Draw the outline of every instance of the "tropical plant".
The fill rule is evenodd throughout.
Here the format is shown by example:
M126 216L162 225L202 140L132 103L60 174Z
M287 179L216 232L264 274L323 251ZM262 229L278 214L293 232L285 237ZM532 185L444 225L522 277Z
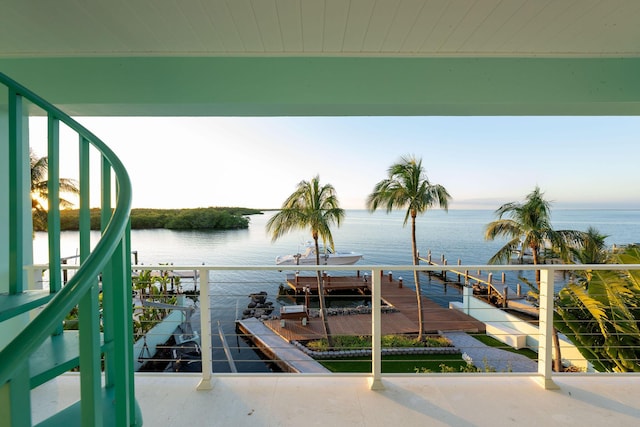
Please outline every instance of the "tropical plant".
M571 250L573 261L580 264L601 264L606 263L610 255L606 245L606 238L609 236L601 234L595 227L589 227L585 233L583 233L581 245L578 247L572 247Z
M551 223L551 203L544 199L541 191L537 185L534 190L527 195L524 202L512 202L504 204L495 211L499 219L488 224L485 231L485 240L493 240L497 237L506 237L510 239L497 253L490 258L489 264L508 263L512 254L518 251L521 258L527 248L531 250L533 265L540 264L540 252L544 249L549 249L565 261L570 261L571 248L580 247L584 240L584 232L572 230L553 230ZM557 331L554 326L553 339L555 350L554 369L558 371L562 370L561 353ZM539 290L540 282L540 270L536 270L535 274L536 284Z
M418 340L414 337L394 334L390 334L381 336L381 344L383 348L432 348L453 347L452 342L445 337L439 336L428 336L423 340ZM334 337L334 349L347 350L371 350L372 346L372 336L338 335ZM329 351L329 346L326 339L322 339L310 341L305 344L306 347L314 351Z
M320 266L320 257L319 238L321 238L324 246L328 245L335 250L331 229L332 224L340 226L345 214L343 209L339 208L339 202L334 188L331 184L320 185L320 179L317 175L309 181L304 180L298 183L296 190L285 200L280 211L267 221L266 228L272 235L272 242L295 229L310 229L315 246L316 260L316 265ZM330 346L333 344L329 329L324 293L324 288L320 269L317 273L318 293L323 327Z
M493 240L497 237L504 237L511 239L488 260L489 264L508 263L513 253L519 253L521 258L527 248L531 250L533 265L540 264L541 249L549 248L567 262L570 257L570 248L581 245L584 238L584 232L572 230L553 230L550 217L550 202L544 199L541 190L536 186L533 192L527 195L524 202L512 202L504 204L494 212L499 218L486 226L485 235L485 240ZM540 271L536 269L536 282L540 284Z
M559 292L556 306L555 325L561 331L574 343L584 357L592 363L596 370L614 372L640 372L640 330L637 320L640 316L640 271L593 270L586 274L579 275ZM615 264L640 264L640 247L633 246L611 256L608 263Z
M141 270L137 275L132 277L132 283L133 289L139 292L139 297L141 300L146 298L145 294L152 295L152 286L154 282L154 279L151 274L151 270Z
M395 208L406 209L403 226L411 219L412 260L413 265L419 265L416 235L416 218L418 214L423 214L430 208L438 206L446 211L451 197L443 185L434 184L430 182L422 165L422 160L413 156L402 156L398 162L391 165L388 170L388 177L377 183L373 191L367 198L367 207L372 213L380 206L385 206L388 214ZM414 270L414 277L418 308L418 317L419 329L418 338L422 340L424 333L424 322L422 306L422 299L418 272Z
M49 195L48 190L48 157L39 157L30 149L31 198L32 206L33 227L34 231L43 231L47 230L47 208L43 207L43 202L48 200ZM79 188L76 180L65 178L59 178L59 191L62 193L79 194ZM60 197L60 207L65 208L73 206L73 203Z

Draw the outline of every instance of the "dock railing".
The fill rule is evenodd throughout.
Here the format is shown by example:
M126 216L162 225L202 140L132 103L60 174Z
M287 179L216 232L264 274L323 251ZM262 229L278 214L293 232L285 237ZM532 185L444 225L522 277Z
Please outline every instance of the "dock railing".
M361 285L359 292L346 297L368 299L364 316L358 307L353 309L357 315L350 316L337 310L334 303L329 303L329 323L335 336L345 334L372 337L369 345L330 353L306 348L301 343L321 336L320 319L311 314L303 320L279 319L277 306L291 304L303 304L309 309L311 297L307 286L302 293L292 295L295 282L287 284L287 277L316 277L317 266L275 266L139 265L131 267L136 270L192 272L193 282L182 280L182 291L196 300L200 312L198 330L202 352L202 375L197 389L209 389L216 375L260 375L271 371L242 367L266 363L278 370L309 375L329 374L332 366L338 366L338 372L369 376L371 389L383 388L385 375L434 375L438 374L525 375L534 378L546 389L555 389L554 375L621 374L621 370L593 359L603 347L612 344L604 334L599 341L597 325L584 333L589 339L571 340L554 329L554 319L560 325L556 306L558 277L565 271L611 272L614 267L617 276L629 274L637 278L640 274L640 264L559 265L373 265L321 266L323 280L336 282L346 277ZM443 284L422 274L421 285L424 300L425 336L445 336L453 346L447 351L432 350L438 369L421 368L422 350L405 351L384 343L383 334L416 334L415 312L418 306L412 279L414 269L422 272L479 270L491 272L514 271L531 273L540 270L539 298L525 310L506 310L491 304L479 295L474 295L470 284L462 282L456 291L449 290L447 307L430 305L428 300L443 296ZM292 286L289 295L266 295L262 298L271 302L261 319L249 316L244 330L235 319L238 302L249 302L265 288L273 289L280 284L282 289ZM633 367L640 367L640 346L616 350ZM231 348L223 349L212 329L213 324L220 322ZM627 326L628 342L639 343L637 318L633 318ZM563 320L569 331L580 333L578 326L588 321L576 317ZM560 349L565 372L553 372L556 348ZM238 374L224 368L228 358L237 357L232 364L238 366ZM361 359L371 366L365 371L350 368ZM415 366L409 370L393 369L393 363ZM390 360L396 353L407 356L402 362ZM246 353L254 354L259 347L261 356L247 358ZM486 336L494 337L492 346L485 345ZM576 306L565 306L564 310L581 310ZM342 299L342 295L326 295L334 299ZM525 356L513 353L514 349L525 352ZM616 322L605 315L603 322ZM459 361L449 366L451 356ZM364 317L366 331L359 324ZM292 347L297 353L286 353ZM585 348L588 341L594 348ZM415 308L405 308L413 302ZM253 327L261 328L255 333Z

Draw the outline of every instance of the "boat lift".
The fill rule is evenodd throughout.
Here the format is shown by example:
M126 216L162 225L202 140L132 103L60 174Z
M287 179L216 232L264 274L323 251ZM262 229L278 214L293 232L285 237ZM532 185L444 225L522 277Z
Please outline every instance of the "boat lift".
M156 308L183 311L185 315L182 323L176 328L181 333L175 334L175 341L178 346L182 346L191 342L199 349L200 347L200 338L197 332L193 330L191 323L191 316L195 311L195 307L191 306L180 306L169 304L156 302L148 300L142 300L142 305ZM233 359L223 331L219 321L218 324L218 330L229 365L232 373L237 373L237 369Z
M199 346L199 336L197 332L193 330L191 323L191 317L195 310L195 306L182 306L151 301L143 299L141 302L143 307L150 307L171 310L178 310L184 312L184 320L175 328L180 332L174 336L177 345L181 345L186 342L195 341Z

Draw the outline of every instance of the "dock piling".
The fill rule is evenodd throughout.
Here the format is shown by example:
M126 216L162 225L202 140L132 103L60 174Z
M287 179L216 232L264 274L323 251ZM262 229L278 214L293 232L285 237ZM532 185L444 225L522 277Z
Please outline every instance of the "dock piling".
M493 282L494 273L490 271L483 277L482 271L478 268L477 275L468 270L462 271L459 269L450 269L452 270L428 271L429 277L434 274L443 281L445 294L446 294L448 282L454 282L454 280L446 277L449 271L456 275L457 284L464 287L478 286L484 295L486 287L486 295L491 295L492 293L500 298L505 294L505 301L508 296L508 289L506 292L501 288L499 289ZM432 266L447 266L448 262L444 254L441 256L442 264L430 260L431 250L428 250L429 258L421 260ZM500 280L506 289L507 287L507 280L505 272L501 272ZM522 293L521 284L517 283L517 297L521 299ZM462 259L457 258L458 266L462 266ZM463 277L464 275L464 283L462 281Z

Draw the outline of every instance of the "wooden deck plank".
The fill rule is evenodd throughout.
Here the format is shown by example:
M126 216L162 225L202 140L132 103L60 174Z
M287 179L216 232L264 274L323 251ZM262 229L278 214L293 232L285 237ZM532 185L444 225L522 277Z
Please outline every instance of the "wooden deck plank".
M441 331L451 331L455 330L474 331L485 331L484 323L476 320L460 311L442 307L438 304L426 297L422 295L422 303L424 318L424 326L425 332L430 333ZM417 299L415 289L404 286L401 287L399 281L395 279L390 280L386 274L382 279L381 287L382 299L388 304L396 308L410 320L414 325L414 333L418 333L418 320Z
M329 275L324 275L324 284L325 292L329 292L339 290L356 290L361 291L368 290L368 283L364 281L364 276L347 276L333 277ZM304 288L308 286L312 293L317 293L318 287L317 277L315 275L311 276L288 274L286 277L288 286L295 290L298 293L304 293Z
M255 318L247 318L249 319L239 320L238 323L242 329L252 336L257 345L274 360L285 364L288 372L307 373L329 373L329 371L312 358L297 348L287 342L283 342L281 337L273 333L273 329L268 328L267 325Z
M382 313L382 334L416 334L418 330L418 318L416 294L414 289L400 285L399 281L384 274L381 285L382 299L389 305L395 307L399 312ZM422 301L425 324L425 333L436 333L440 331L485 331L485 324L459 311L443 307L423 296ZM303 341L321 338L324 334L321 320L317 318L311 318L304 327L300 320L286 320L284 328L278 319L265 321L265 325L288 341L294 340ZM333 335L371 335L371 314L353 314L332 316L328 316L329 328ZM364 282L363 277L354 277L332 277L331 282L345 286L350 283L361 287ZM317 278L300 276L297 282L293 282L295 288L307 285L312 289L317 289ZM311 286L315 282L315 288Z

